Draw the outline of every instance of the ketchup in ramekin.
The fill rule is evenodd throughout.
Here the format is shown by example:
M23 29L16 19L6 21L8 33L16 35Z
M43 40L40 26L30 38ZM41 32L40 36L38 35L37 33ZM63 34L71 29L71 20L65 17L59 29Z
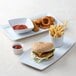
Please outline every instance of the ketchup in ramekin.
M21 43L15 43L12 47L15 54L18 55L22 54L23 52L23 47Z
M13 28L15 30L21 30L29 28L25 25L21 24L19 25L14 25Z
M22 46L18 44L19 45L14 45L13 48L16 49L21 49L22 47Z

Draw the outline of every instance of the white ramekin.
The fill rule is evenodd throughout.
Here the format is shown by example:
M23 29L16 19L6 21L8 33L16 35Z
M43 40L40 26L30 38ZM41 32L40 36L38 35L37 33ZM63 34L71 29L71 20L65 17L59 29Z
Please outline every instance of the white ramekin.
M23 53L23 45L20 43L14 43L12 47L13 49L13 52L17 55L19 55ZM13 48L13 46L15 46L16 45L20 45L22 47L19 49Z

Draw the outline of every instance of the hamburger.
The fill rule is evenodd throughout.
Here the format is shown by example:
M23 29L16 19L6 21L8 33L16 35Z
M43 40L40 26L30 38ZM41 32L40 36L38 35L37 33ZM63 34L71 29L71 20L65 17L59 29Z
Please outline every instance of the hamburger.
M47 60L52 57L53 57L55 48L54 47L53 43L47 42L37 42L33 44L32 47L32 55L33 59L37 62L41 62L43 60Z

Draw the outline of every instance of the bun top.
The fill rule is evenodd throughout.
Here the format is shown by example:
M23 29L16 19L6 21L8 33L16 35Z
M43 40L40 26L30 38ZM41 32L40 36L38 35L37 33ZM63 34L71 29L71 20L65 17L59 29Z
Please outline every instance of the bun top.
M38 42L34 43L32 47L32 51L39 53L42 53L51 51L54 47L53 43L47 42Z

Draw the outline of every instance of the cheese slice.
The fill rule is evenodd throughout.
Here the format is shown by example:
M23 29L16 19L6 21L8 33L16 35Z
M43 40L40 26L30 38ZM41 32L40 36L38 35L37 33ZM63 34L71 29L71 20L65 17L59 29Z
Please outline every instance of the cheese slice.
M32 58L38 63L42 61L43 60L47 60L55 54L53 53L49 54L48 56L41 58L32 53L31 54Z

